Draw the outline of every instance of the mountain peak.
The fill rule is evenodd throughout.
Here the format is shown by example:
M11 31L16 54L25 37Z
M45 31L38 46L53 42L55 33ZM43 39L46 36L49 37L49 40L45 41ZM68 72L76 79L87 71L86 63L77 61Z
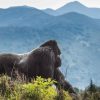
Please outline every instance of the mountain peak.
M81 3L77 1L74 1L69 3L77 4L81 4Z
M77 1L72 1L74 2L70 2L63 6L64 7L68 6L67 7L69 6L78 7L87 7L85 6L81 3Z

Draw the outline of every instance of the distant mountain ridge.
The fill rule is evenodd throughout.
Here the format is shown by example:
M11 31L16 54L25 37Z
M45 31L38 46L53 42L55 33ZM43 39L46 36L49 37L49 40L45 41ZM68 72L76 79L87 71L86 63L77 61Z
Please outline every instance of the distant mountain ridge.
M85 6L79 2L77 1L73 1L75 2L71 2L61 7L56 10L50 9L46 9L43 11L51 15L57 16L62 15L66 13L73 12L75 12L86 15L93 18L100 19L100 8L89 8Z
M36 47L45 41L52 39L55 39L58 43L61 49L62 55L61 54L62 61L62 65L61 69L65 75L66 68L68 68L68 74L67 79L75 86L80 88L84 88L89 83L91 76L92 78L96 84L100 84L100 80L99 79L100 75L99 73L100 67L99 69L100 63L99 59L100 57L100 20L94 19L82 14L75 12L71 12L58 16L53 16L35 8L34 8L23 6L19 7L13 7L6 9L0 9L0 52L16 52L21 53L29 51Z
M27 26L32 27L30 26L34 25L34 27L42 28L43 25L40 25L43 23L45 25L49 22L45 22L45 20L48 20L53 17L45 13L38 9L25 6L19 6L17 7L11 7L7 9L4 9L0 10L0 26L21 26L19 27L23 26ZM41 17L42 16L44 17Z
M72 24L70 23L77 24L75 23L79 24L83 24L83 22L86 27L88 24L88 28L90 25L90 27L92 26L96 28L95 26L99 26L100 24L99 25L100 20L98 20L94 19L82 14L76 12L72 12L66 13L62 15L58 16L54 16L47 14L44 12L38 9L26 6L19 6L17 7L11 7L7 9L1 9L0 12L0 26L3 27L11 26L15 27L13 26L17 27L15 26L22 27L32 27L38 29L40 28L41 29L45 28L49 26L51 26L56 23L60 22L66 25L67 24ZM82 20L87 20L82 22L81 22Z

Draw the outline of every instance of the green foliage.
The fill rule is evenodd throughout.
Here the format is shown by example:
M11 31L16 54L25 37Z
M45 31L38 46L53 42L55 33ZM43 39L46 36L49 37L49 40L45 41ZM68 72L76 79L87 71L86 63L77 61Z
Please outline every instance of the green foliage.
M52 86L55 81L52 81L50 78L48 79L47 80L40 77L37 77L37 79L33 81L33 83L24 84L23 87L25 90L24 96L22 96L28 99L26 100L28 100L29 97L29 100L54 100L57 95L57 92L55 88L53 87Z
M58 92L54 86L53 88L53 83L54 85L55 81L50 79L51 78L46 79L39 77L36 78L36 80L32 80L32 82L25 82L25 80L23 84L23 82L18 80L14 80L12 81L10 77L2 75L4 76L0 77L0 100L71 100L73 99L69 96L68 92L63 91L65 90L61 90Z
M13 80L9 77L5 75L4 75L0 77L0 100L72 100L72 98L69 94L69 93L61 89L59 91L52 85L57 82L56 81L49 79L51 78L46 79L39 77L38 77L30 82L29 82L25 80L21 79L21 77L17 77L19 78L15 80ZM78 94L80 99L78 100L100 100L100 87L96 86L93 82L94 81L90 81L90 85L83 91L81 91L77 88L75 88L75 89ZM77 100L76 98L75 100Z

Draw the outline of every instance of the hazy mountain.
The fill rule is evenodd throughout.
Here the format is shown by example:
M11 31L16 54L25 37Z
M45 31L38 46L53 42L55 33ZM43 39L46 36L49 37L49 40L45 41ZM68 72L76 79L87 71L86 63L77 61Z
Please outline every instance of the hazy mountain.
M45 25L47 25L49 20L53 17L35 8L33 8L25 6L20 6L18 7L13 7L6 9L4 9L0 10L0 26L25 26L42 28L44 24ZM47 22L44 20L48 20ZM41 24L43 23L43 25Z
M56 10L48 9L46 9L43 11L51 15L57 16L62 15L66 13L73 12L75 12L89 16L93 18L100 19L100 8L89 8L85 6L79 2L77 1L73 1L75 2L71 2Z
M21 53L29 51L35 48L43 42L50 39L54 39L57 40L61 49L62 55L61 54L62 61L62 65L61 69L65 75L66 71L66 68L68 68L68 72L67 79L75 86L82 88L87 85L90 80L90 78L94 78L93 79L96 84L100 84L100 79L99 81L100 75L100 67L99 69L100 63L99 59L100 57L100 20L93 19L87 16L77 13L73 12L65 14L58 16L51 16L37 9L24 6L20 7L14 7L6 9L1 9L0 12L0 52L14 52Z

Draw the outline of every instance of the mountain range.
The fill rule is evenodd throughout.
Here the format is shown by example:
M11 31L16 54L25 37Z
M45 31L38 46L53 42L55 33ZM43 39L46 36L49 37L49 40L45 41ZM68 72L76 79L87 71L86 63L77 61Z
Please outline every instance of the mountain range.
M57 16L62 15L66 13L73 12L75 12L86 15L93 18L100 19L100 8L91 8L87 7L79 2L78 1L74 1L74 2L67 3L67 4L55 10L48 8L44 10L43 11L51 15Z
M57 41L62 53L61 57L62 59L62 65L61 70L65 75L66 73L66 69L68 70L67 74L66 79L70 81L72 85L81 88L83 88L88 85L89 82L91 78L92 78L95 83L99 85L100 85L100 74L99 76L100 70L100 60L99 62L100 56L100 19L95 19L86 15L76 12L71 12L65 13L55 16L46 13L42 10L26 6L20 6L16 7L12 7L5 9L0 9L0 51L1 53L5 52L22 53L27 52L35 48L44 42L51 39L55 39ZM78 2L74 2L75 4Z

